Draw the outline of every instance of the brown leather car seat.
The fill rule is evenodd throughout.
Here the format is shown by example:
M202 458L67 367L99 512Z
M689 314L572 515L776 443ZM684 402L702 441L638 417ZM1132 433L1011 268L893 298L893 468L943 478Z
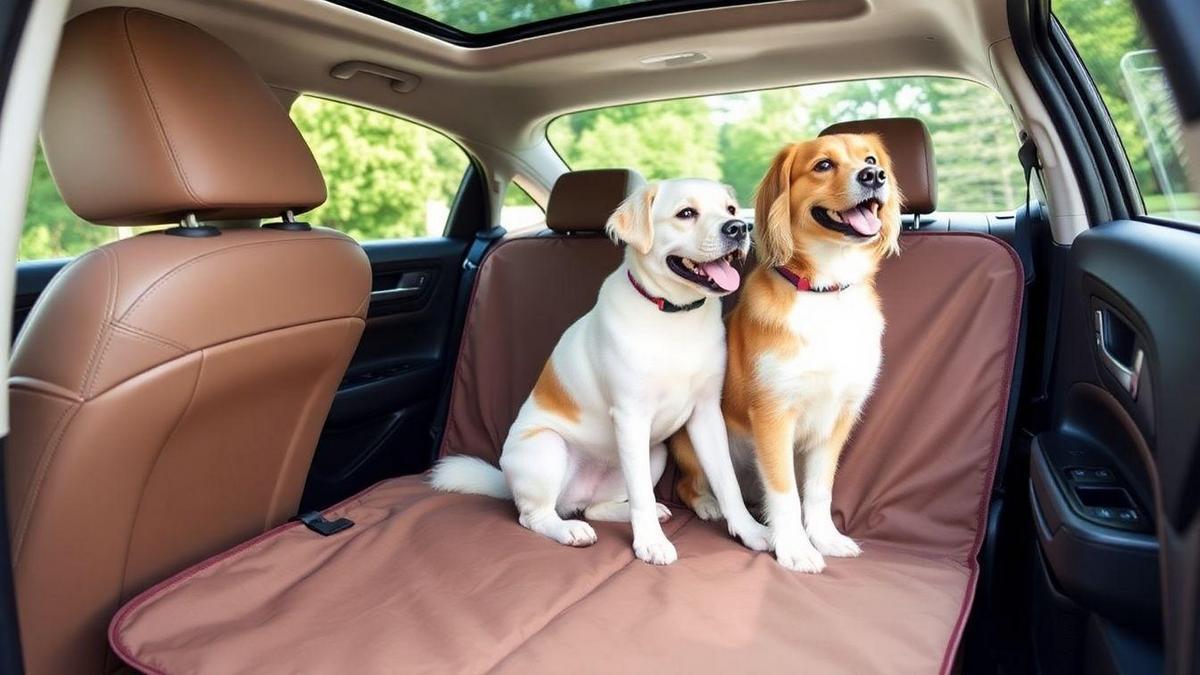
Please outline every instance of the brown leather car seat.
M546 220L548 230L539 236L507 238L489 251L480 267L471 298L452 386L451 400L440 455L462 453L477 454L497 463L506 432L563 331L594 305L601 283L620 263L623 251L603 234L606 221L619 204L646 182L638 172L621 169L572 171L559 176L551 191Z
M311 209L326 199L325 183L305 142L269 89L234 51L194 26L140 9L107 8L85 14L67 23L48 98L43 139L52 172L68 205L84 219L106 225L186 222L194 226L144 234L96 249L75 260L45 289L14 349L10 383L12 427L4 464L20 625L28 673L103 673L118 666L106 647L105 626L120 604L154 582L198 560L285 521L295 513L315 443L336 389L363 329L370 284L369 261L354 240L326 229L194 228L195 222L268 217Z

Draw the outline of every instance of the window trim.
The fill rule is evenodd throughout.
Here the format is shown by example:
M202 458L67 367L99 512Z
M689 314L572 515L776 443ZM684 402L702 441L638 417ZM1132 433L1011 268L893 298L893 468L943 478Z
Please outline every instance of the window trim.
M1111 113L1103 99L1087 66L1075 47L1066 29L1052 12L1049 16L1050 24L1048 28L1050 39L1066 73L1070 78L1080 98L1080 105L1086 110L1108 167L1106 174L1107 187L1111 192L1110 203L1120 198L1119 209L1114 209L1113 219L1136 217L1145 214L1144 200L1132 170L1132 164L1115 126Z

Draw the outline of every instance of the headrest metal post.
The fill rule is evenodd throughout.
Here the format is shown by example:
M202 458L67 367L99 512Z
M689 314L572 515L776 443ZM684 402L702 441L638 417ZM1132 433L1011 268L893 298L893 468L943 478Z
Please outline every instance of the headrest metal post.
M193 238L198 238L218 236L221 234L220 230L213 226L201 224L194 212L189 212L180 220L178 225L163 231L166 235Z
M309 231L313 228L306 222L297 221L293 209L286 209L283 213L279 222L264 223L261 228L288 231Z

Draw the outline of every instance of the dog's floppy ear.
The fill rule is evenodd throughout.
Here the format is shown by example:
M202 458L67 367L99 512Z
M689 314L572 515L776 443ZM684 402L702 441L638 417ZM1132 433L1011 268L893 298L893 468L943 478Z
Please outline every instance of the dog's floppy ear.
M793 256L792 220L790 195L792 167L799 148L799 144L789 144L777 154L757 190L755 200L755 211L757 243L756 254L761 264L777 266L787 263Z
M607 221L605 229L609 237L617 242L623 241L644 256L652 249L654 237L651 213L653 203L658 191L658 183L652 183L641 188L620 204Z

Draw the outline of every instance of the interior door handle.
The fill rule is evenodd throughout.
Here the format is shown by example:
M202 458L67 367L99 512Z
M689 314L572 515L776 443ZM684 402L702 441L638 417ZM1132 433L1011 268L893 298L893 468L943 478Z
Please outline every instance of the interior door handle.
M1094 314L1095 320L1095 333L1098 352L1102 363L1108 371L1129 394L1136 401L1139 391L1139 383L1144 363L1144 350L1139 347L1134 350L1132 363L1128 365L1112 354L1109 347L1105 316L1103 310L1096 310Z
M372 302L387 302L415 297L424 291L428 287L429 273L425 272L407 272L402 275L398 281L396 287L371 291L370 296Z

